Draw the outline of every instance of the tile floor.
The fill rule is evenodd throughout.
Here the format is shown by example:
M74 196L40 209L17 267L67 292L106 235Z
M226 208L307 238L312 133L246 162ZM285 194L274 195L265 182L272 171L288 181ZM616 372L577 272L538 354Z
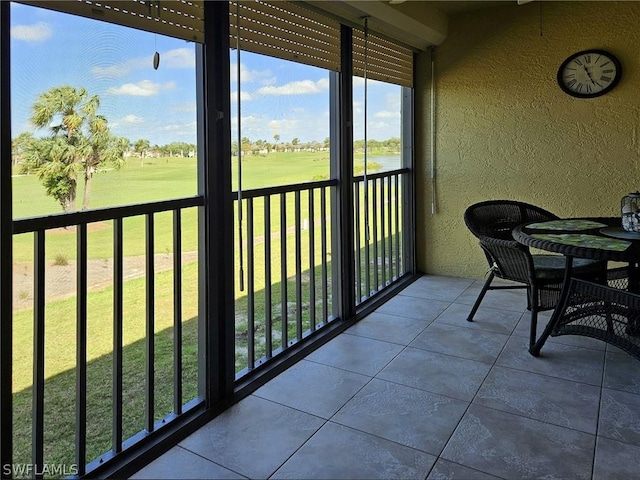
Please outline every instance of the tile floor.
M592 339L568 336L549 339L538 359L527 354L529 312L525 311L525 294L521 291L489 292L473 323L464 320L480 289L481 281L425 275L362 321L256 391L135 474L132 478L239 479L243 478L388 479L640 479L640 361Z

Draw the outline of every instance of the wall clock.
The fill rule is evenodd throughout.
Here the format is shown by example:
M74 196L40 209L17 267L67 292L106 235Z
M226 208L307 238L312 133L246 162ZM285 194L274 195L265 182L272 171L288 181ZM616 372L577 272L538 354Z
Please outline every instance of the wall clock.
M603 95L612 90L618 83L622 74L621 62L612 53L602 50L584 50L571 55L560 65L557 75L557 80L560 87L565 93L578 98L591 98Z

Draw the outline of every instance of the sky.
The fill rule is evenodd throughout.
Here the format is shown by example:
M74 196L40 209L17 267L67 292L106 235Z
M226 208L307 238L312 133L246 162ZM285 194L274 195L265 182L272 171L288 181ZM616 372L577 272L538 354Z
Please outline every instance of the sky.
M29 122L32 107L38 95L55 86L66 85L86 88L91 95L97 94L101 99L100 113L108 119L112 134L133 140L146 139L153 145L164 145L176 141L196 144L195 45L190 42L35 7L11 3L12 138L25 131L44 136L45 131L36 129ZM242 137L273 142L276 134L281 142L289 142L296 137L302 142L316 141L323 142L329 135L329 72L318 68L248 52L240 51L240 132ZM400 136L401 87L368 80L367 138L381 140ZM354 139L364 139L364 81L360 78L354 78ZM237 98L238 94L237 52L231 49L231 69L232 141L238 138ZM160 52L160 67L154 71L153 58L155 51Z

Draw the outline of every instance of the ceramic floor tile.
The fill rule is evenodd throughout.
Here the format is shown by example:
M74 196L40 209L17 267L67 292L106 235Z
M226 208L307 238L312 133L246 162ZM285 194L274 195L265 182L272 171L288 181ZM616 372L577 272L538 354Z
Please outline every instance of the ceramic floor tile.
M501 480L500 478L492 475L457 464L440 458L436 463L426 480Z
M530 322L531 314L528 310L521 314L516 326L513 332L513 335L529 337L530 331ZM537 328L537 335L539 336L542 332L550 319L552 311L547 311L538 313Z
M166 479L244 479L244 477L178 446L176 446L140 470L129 478L138 480L141 479L151 479L155 480Z
M521 317L521 313L507 310L501 310L489 308L483 306L479 307L474 317L473 321L466 321L471 310L470 305L456 303L452 303L444 312L437 317L434 323L444 323L472 329L510 335L518 323Z
M638 466L640 455L640 446L632 445L605 438L598 437L597 442L594 464L593 480L640 480L640 470Z
M476 404L515 414L596 435L599 400L600 402L600 387L533 373L495 366L490 372L473 401Z
M376 311L382 313L406 317L429 322L433 320L449 306L449 302L442 301L438 300L426 299L408 296L397 295L378 308Z
M381 379L420 389L470 402L482 383L490 369L490 365L483 363L424 350L408 347L376 376Z
M601 386L604 366L604 351L590 349L549 342L544 345L539 356L535 357L528 353L528 338L512 336L505 346L496 363L498 365L556 377Z
M348 334L341 334L306 357L308 360L343 369L369 376L374 376L383 368L402 350L403 346L395 344Z
M426 299L430 299L446 301L452 301L456 298L473 283L473 280L464 278L430 275L424 275L399 293L401 295L412 296Z
M599 421L598 435L612 439L640 446L640 395L621 391L611 390L604 388L602 394L601 409Z
M600 340L580 335L562 335L558 336L550 336L546 342L565 344L563 345L577 346L599 350L605 350L607 345L606 343ZM526 311L522 316L513 333L515 335L529 338L530 332L530 312ZM543 312L538 315L537 330L537 339L542 334L551 317L551 312Z
M522 313L526 310L527 303L526 294L526 290L496 290L488 291L483 300L481 306L490 308L514 311ZM472 306L475 302L482 288L482 282L476 282L455 299L456 303L465 304Z
M626 391L631 393L640 394L640 361L637 359L625 353L619 353L606 352L605 375L603 386L612 389Z
M431 454L438 455L468 407L468 403L417 389L380 380L374 379L340 410L331 420L336 423L351 427Z
M367 383L371 378L366 376L329 366L304 360L302 360L257 390L253 395L270 400L327 419L333 415Z
M424 479L435 462L436 457L420 451L403 446L393 442L346 427L329 422L324 426L275 473L272 478L307 479Z
M227 410L193 434L181 442L180 446L229 469L251 478L266 478L271 475L323 425L324 421L317 417L253 396L249 396Z
M407 345L431 323L428 321L418 320L400 316L376 312L373 312L348 329L347 333L351 334L403 345Z
M442 458L506 479L554 478L563 479L591 479L592 458L595 446L596 436L484 407L472 405L467 412L442 453Z
M486 363L494 363L508 339L508 335L465 328L447 324L433 323L422 332L410 345L412 347L465 358Z

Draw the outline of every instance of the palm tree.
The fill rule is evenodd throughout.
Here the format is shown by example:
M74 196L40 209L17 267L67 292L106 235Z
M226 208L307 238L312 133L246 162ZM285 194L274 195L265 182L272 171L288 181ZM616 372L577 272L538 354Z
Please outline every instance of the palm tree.
M134 144L134 149L139 155L141 159L141 167L145 166L144 165L144 158L146 153L149 149L150 148L150 144L149 140L145 139L138 139Z
M112 136L109 131L107 124L107 120L101 116L95 116L89 123L88 147L90 148L90 152L84 162L84 182L82 210L88 209L89 205L91 190L91 180L101 164L108 162L119 168L124 164L124 153L128 148L130 141L125 138L117 138Z
M83 172L85 198L83 202L83 209L88 207L91 180L99 165L106 161L114 161L118 166L121 162L124 150L113 150L107 146L112 142L106 118L96 114L100 104L99 96L95 95L90 96L86 89L65 85L51 88L38 96L32 108L31 122L38 128L49 128L51 136L30 143L23 170L36 173L49 195L55 198L61 205L65 213L75 210L78 175Z
M24 157L29 147L30 143L34 141L34 135L30 132L23 132L12 140L12 165L15 166L24 160Z

